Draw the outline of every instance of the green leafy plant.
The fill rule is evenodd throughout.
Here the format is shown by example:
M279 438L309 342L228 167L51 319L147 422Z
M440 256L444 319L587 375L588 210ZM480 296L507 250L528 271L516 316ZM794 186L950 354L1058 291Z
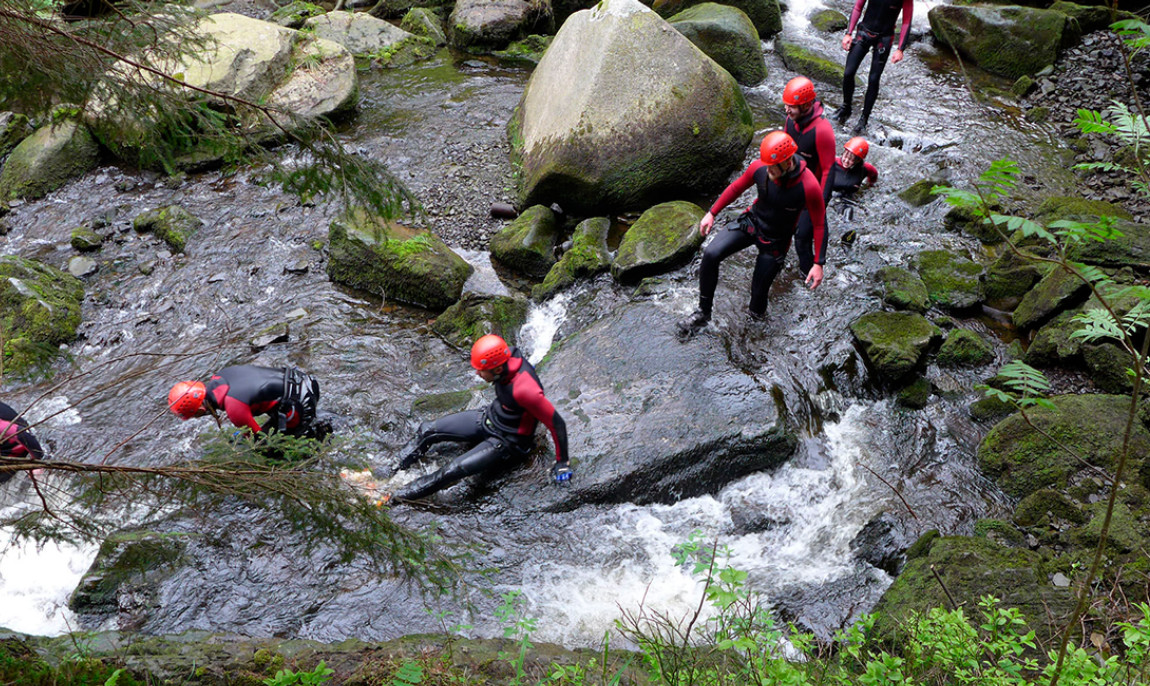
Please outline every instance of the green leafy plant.
M264 686L317 686L325 683L331 679L336 671L326 666L325 662L321 660L313 670L296 672L287 668L279 670L274 677L270 677L263 680Z
M392 686L418 686L423 683L424 677L424 671L422 666L417 662L409 660L404 662L397 668L392 682Z
M502 604L495 609L496 616L504 626L504 637L512 640L517 648L515 654L500 650L498 657L512 665L514 676L510 682L511 686L519 686L527 675L524 668L528 651L533 647L530 638L537 626L537 618L526 617L526 602L521 592L517 590L502 594Z

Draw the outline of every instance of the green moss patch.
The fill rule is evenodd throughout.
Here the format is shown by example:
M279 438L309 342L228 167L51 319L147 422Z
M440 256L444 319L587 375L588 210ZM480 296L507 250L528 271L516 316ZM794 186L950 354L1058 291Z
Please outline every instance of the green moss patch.
M607 238L610 228L610 219L603 217L586 219L577 226L572 239L572 246L551 269L542 282L532 290L532 297L537 300L545 299L558 292L573 285L577 279L589 277L607 270L610 264L610 259Z
M675 201L658 205L647 210L627 231L620 245L611 268L612 276L620 282L635 283L646 277L652 276L678 268L689 262L704 240L697 227L705 213L703 209L692 203L684 201Z
M955 329L949 333L938 354L937 359L941 366L952 367L975 366L986 364L994 360L994 354L991 345L976 332L966 329Z
M71 341L81 320L81 303L84 295L82 282L69 274L48 265L16 256L2 256L0 260L0 329L4 334L3 354L5 371L19 373L41 366L54 358L60 345Z
M928 350L942 335L941 330L921 315L915 313L893 312L873 312L862 316L850 324L851 332L860 343L867 361L879 375L891 380L900 380L916 368Z
M147 211L137 216L133 221L133 228L138 232L151 232L166 243L176 252L184 252L189 237L204 224L202 220L192 214L179 205L172 205Z
M470 293L448 308L438 317L432 327L432 331L460 349L469 349L473 342L482 336L491 333L499 335L513 345L516 341L518 331L526 319L528 304L527 299L520 297L479 295Z
M929 300L934 304L951 311L963 311L978 306L984 299L981 277L984 271L982 266L964 257L945 250L931 250L918 253L913 260L913 266L919 274L927 288Z
M560 226L557 216L550 208L542 205L535 205L526 210L491 238L489 247L493 258L514 270L535 278L544 278L556 261L554 250L558 241Z
M891 266L882 268L876 272L876 279L881 282L884 302L897 309L918 312L925 312L929 307L929 300L926 285L916 274L904 268Z
M786 41L780 38L775 39L775 50L789 70L805 75L814 80L841 88L844 75L844 68L842 64L814 51Z

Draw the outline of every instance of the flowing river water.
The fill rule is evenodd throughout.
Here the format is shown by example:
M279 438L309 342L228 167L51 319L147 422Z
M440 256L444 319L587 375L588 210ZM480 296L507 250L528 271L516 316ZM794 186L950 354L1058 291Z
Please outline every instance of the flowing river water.
M1073 180L1060 166L1050 130L1024 121L1010 100L975 101L955 60L931 45L926 15L931 3L915 2L914 41L903 63L888 66L872 124L870 158L882 174L854 219L860 239L848 250L833 238L826 285L810 293L790 265L772 291L772 319L766 332L744 331L739 320L747 283L724 271L715 319L731 356L746 372L779 389L802 440L797 454L781 468L736 480L719 493L662 505L596 505L564 513L523 515L496 491L479 494L470 505L445 511L396 510L396 518L417 526L436 519L452 542L476 545L478 566L490 569L496 590L521 590L539 627L534 640L596 646L621 612L640 604L680 616L698 604L699 585L670 555L671 547L697 529L731 547L733 565L750 573L749 582L789 617L826 632L870 609L892 579L851 554L850 542L875 515L904 510L893 485L917 515L916 529L969 534L975 519L1005 513L1006 499L978 473L973 452L984 431L965 412L980 374L929 369L936 396L924 411L905 411L869 384L845 324L880 302L870 275L881 265L905 265L918 250L943 247L980 254L976 241L941 229L942 203L911 209L895 193L931 175L962 186L994 159L1010 156L1045 187L1066 188ZM87 279L81 336L67 351L82 376L60 387L4 380L4 399L19 408L48 393L29 413L34 421L76 404L42 424L39 433L55 455L117 463L158 464L184 457L205 424L175 422L161 402L174 379L200 377L229 363L294 364L322 379L324 409L347 418L345 430L371 434L379 449L366 457L382 465L415 429L410 403L419 394L475 386L464 357L429 332L431 313L378 300L329 283L317 250L338 207L306 204L255 183L255 174L208 172L177 180L105 165L42 200L15 206L0 250L66 266L72 226L105 215L117 231L96 258L101 271ZM490 203L510 200L512 179L504 127L530 75L529 68L443 51L432 60L394 72L361 72L361 113L342 132L349 147L386 163L426 203L429 223L479 269L467 288L487 292L506 291L483 248L502 222L486 216ZM214 545L196 548L138 627L155 634L197 629L321 639L382 639L441 627L414 590L380 581L321 548L307 556L282 527L238 506L199 526ZM67 596L96 553L96 547L8 545L0 547L0 626L45 635L78 627L65 606ZM532 308L522 345L537 361L555 341L596 317L591 308L619 299L608 279L601 279ZM206 220L185 255L171 255L152 237L131 232L129 220L142 210L176 202ZM791 76L765 41L769 79L745 90L760 132L781 125L780 91ZM841 59L837 36L818 34L805 19L821 2L790 0L783 31L790 40ZM432 605L477 636L501 635L489 597L476 596L471 613L456 599ZM672 276L659 298L671 318L691 310L697 291L695 265ZM0 506L12 508L37 501L23 477L0 492ZM270 326L287 322L291 341L254 351L248 342ZM960 323L1003 338L989 317ZM819 85L828 109L839 104L839 88ZM544 479L540 468L516 479ZM739 523L751 515L761 524L749 528Z

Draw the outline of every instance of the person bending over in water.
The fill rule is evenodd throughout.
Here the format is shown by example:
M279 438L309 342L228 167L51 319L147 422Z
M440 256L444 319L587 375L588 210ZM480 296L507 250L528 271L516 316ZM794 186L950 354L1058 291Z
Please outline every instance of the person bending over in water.
M878 181L878 170L865 160L869 150L869 143L863 137L853 137L845 143L843 153L835 162L828 177L827 188L844 202L844 214L853 215L853 196L864 184L873 185ZM842 240L846 244L853 243L858 233L852 228L843 233Z
M9 458L43 460L44 452L40 444L29 428L29 422L13 408L5 403L0 402L0 457ZM0 484L5 483L15 475L16 471L1 471L0 476Z

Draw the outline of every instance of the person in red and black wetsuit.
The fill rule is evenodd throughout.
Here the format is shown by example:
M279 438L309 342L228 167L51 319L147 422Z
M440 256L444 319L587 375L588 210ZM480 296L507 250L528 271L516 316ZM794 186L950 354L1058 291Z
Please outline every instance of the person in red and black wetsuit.
M848 51L843 80L843 105L833 116L839 124L845 124L851 115L856 74L866 53L872 51L871 65L862 113L853 130L854 135L865 133L877 95L882 74L888 59L895 64L902 61L913 14L913 0L855 0L847 31L842 41L842 49ZM895 22L901 12L902 26L897 49L892 50Z
M827 179L834 162L835 142L833 127L823 116L823 106L818 100L813 83L807 77L797 77L790 80L784 88L783 99L786 116L785 131L795 142L798 153L818 182L823 194L824 206L830 196ZM804 213L800 218L795 231L795 247L801 273L806 275L814 263L814 228L809 213ZM818 254L825 255L827 234L825 230Z
M211 377L207 384L197 381L183 381L173 385L168 398L170 410L185 420L211 413L214 417L221 409L233 425L259 433L279 431L295 436L307 436L322 439L328 431L316 422L319 388L318 382L308 374L293 368L271 368L249 365L227 367ZM255 416L267 414L269 418L262 426L255 420Z
M773 131L763 138L760 148L760 159L753 162L744 173L728 186L700 221L700 231L705 237L713 227L715 215L752 186L757 187L758 197L750 208L744 212L736 226L719 232L704 250L700 271L699 309L679 323L680 332L686 336L694 335L709 322L712 314L713 299L718 280L719 263L728 257L752 245L758 248L759 253L752 279L750 317L757 321L765 318L770 286L781 269L801 212L810 212L817 249L805 280L813 290L822 283L826 244L825 209L821 187L803 160L796 157L797 145L784 131Z
M30 430L28 421L6 403L0 402L0 457L42 460L44 456L42 447ZM15 475L16 471L0 471L0 484L5 483ZM0 467L4 463L0 461Z
M393 496L399 500L411 500L423 498L451 485L464 478L493 468L512 458L523 459L534 445L534 432L538 423L545 425L553 437L557 459L551 469L551 476L557 483L568 482L574 474L570 466L565 422L545 396L533 366L499 336L489 334L478 339L472 347L471 362L481 378L494 385L496 398L487 408L459 412L420 425L418 433L400 454L399 469L407 469L423 456L430 447L441 442L463 442L473 445L470 449L433 473L417 478Z
M827 188L846 204L842 209L844 217L853 214L853 203L850 202L851 198L864 184L873 185L878 181L878 169L865 161L869 148L868 142L863 137L854 137L845 142L843 153L835 162L828 177ZM843 243L852 243L856 237L856 231L852 227L843 233L842 239Z

